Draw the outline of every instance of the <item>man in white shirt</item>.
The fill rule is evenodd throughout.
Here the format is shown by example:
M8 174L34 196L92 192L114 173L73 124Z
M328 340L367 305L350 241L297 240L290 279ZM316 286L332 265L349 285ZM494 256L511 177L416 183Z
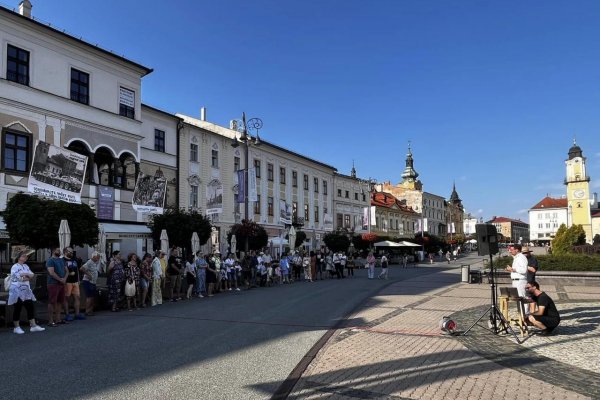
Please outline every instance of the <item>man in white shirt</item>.
M512 266L507 265L505 269L506 271L511 273L512 286L517 288L520 297L526 297L526 290L525 288L527 281L526 277L528 265L528 261L525 255L521 253L522 247L520 244L515 244L509 248L509 252L513 257L513 261Z

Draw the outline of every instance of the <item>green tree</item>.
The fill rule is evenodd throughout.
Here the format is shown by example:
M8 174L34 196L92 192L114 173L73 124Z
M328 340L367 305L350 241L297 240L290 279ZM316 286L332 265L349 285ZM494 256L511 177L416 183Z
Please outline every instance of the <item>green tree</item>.
M260 225L253 221L246 220L242 220L242 223L232 225L227 235L228 243L231 243L231 238L235 233L238 250L239 249L245 250L246 240L248 245L247 250L259 250L265 247L268 242L268 236L266 230Z
M350 245L350 240L346 234L341 232L332 232L324 235L323 240L326 245L330 249L335 252L342 251L347 251Z
M567 229L565 224L561 224L552 243L552 249L553 255L564 255L573 253L573 246L582 245L586 243L585 238L586 240L585 232L581 225L573 225Z
M600 245L600 234L595 234L597 235L594 235L593 241L593 245Z
M74 204L61 201L51 200L19 192L8 201L6 210L2 213L12 242L30 246L37 249L58 247L59 243L58 232L61 220L67 219L71 233L71 245L77 246L94 245L98 242L98 221L93 210L87 204Z
M166 208L163 214L153 214L147 226L152 230L152 237L155 243L160 243L160 236L163 229L166 230L169 240L169 245L181 247L185 249L191 249L191 239L194 232L198 234L201 245L205 244L210 237L212 228L209 220L199 213L195 211L187 211L176 208Z

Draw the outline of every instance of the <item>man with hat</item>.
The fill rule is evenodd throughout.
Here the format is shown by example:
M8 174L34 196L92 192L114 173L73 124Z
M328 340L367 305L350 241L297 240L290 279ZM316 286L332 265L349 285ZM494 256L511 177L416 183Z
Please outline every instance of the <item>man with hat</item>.
M512 286L517 288L520 297L526 297L526 292L525 287L527 283L526 277L528 266L527 258L521 253L522 247L520 244L515 244L509 248L509 252L513 258L512 266L508 264L505 269L506 271L511 273Z
M535 282L536 273L539 267L537 259L533 256L531 251L528 246L524 246L521 251L526 257L528 262L528 266L526 275L526 279L528 283Z

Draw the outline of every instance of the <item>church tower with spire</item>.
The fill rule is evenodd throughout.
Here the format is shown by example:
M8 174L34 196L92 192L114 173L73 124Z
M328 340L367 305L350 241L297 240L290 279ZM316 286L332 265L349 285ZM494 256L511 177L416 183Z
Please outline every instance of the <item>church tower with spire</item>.
M575 140L573 140L573 146L569 149L568 158L565 162L566 166L566 174L565 185L567 186L568 214L567 213L568 226L576 224L582 226L585 232L587 242L591 244L593 239L592 232L591 209L591 200L589 184L591 178L587 175L586 168L586 159L582 153L582 149L577 145Z
M414 162L411 150L410 142L409 141L408 149L408 153L406 157L405 168L401 176L402 178L400 185L402 187L409 190L415 190L422 191L422 184L420 180L417 179L419 175L414 168Z

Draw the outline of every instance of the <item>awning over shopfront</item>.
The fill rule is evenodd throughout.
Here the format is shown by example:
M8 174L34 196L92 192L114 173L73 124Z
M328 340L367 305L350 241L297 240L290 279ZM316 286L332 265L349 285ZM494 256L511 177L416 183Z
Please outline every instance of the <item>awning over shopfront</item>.
M100 223L103 225L107 240L134 239L146 239L151 238L151 230L145 225L128 224L106 223Z

